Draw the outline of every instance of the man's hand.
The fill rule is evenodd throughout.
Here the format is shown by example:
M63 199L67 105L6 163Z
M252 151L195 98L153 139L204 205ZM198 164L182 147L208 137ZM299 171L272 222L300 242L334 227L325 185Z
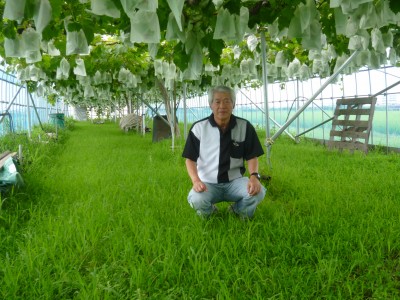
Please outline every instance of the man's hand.
M193 190L200 193L201 192L207 191L207 187L202 181L198 180L193 183Z
M250 176L247 187L247 192L248 190L249 195L253 196L257 194L261 191L261 184L259 180L254 176Z
M189 159L185 159L187 160L185 161L188 173L192 181L193 185L193 190L197 192L202 192L207 191L207 187L206 186L200 179L198 175L196 162L193 161Z

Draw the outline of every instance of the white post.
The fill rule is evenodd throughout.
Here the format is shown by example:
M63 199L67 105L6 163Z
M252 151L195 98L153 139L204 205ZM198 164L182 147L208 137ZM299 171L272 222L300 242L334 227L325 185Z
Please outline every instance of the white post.
M18 156L21 167L23 163L22 149L22 146L23 145L19 144L18 151Z
M271 145L272 144L268 142L270 139L270 129L269 116L268 95L268 82L267 73L266 52L267 50L265 36L265 31L261 29L261 43L262 65L263 91L264 99L265 121L266 138L267 142L266 144L267 150L267 164L272 168L270 160Z
M145 136L145 131L146 127L145 120L145 106L143 102L144 101L141 101L142 111L142 135ZM143 100L143 94L141 94L141 100Z
M173 93L173 90L171 90L170 93L171 111L171 119L170 123L172 136L172 144L171 148L173 152L174 151L175 145L175 105Z
M27 123L28 129L28 137L31 138L31 121L30 108L29 93L27 85L26 88L26 95L27 111L27 115L28 125Z
M187 136L187 111L186 102L186 98L187 86L185 81L183 84L183 98L184 114L184 136L185 140Z

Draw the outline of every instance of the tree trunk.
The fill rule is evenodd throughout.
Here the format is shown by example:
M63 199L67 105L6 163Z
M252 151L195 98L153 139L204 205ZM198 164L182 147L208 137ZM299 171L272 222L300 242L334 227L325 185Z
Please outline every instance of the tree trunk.
M173 94L173 99L170 97L163 81L158 78L156 80L157 84L162 96L166 111L169 124L171 124L171 120L173 119L173 114L175 117L173 123L175 137L181 137L180 130L177 120L176 115L176 95L175 90Z

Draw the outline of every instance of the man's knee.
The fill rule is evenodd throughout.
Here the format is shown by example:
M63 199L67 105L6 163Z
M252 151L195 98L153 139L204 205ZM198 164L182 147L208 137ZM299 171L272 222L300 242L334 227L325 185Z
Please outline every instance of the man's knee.
M256 196L256 197L258 201L259 202L260 202L265 198L266 194L266 188L263 186L261 186L261 190L260 191Z
M209 206L211 206L211 199L208 197L207 192L197 192L193 190L191 190L188 196L188 201L191 206L195 209L203 209Z

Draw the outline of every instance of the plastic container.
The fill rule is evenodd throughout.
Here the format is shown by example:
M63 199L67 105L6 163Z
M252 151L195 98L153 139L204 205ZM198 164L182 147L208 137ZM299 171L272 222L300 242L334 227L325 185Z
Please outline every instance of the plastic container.
M60 128L64 128L65 126L64 117L64 113L51 113L53 114L49 114L49 119L50 123Z

